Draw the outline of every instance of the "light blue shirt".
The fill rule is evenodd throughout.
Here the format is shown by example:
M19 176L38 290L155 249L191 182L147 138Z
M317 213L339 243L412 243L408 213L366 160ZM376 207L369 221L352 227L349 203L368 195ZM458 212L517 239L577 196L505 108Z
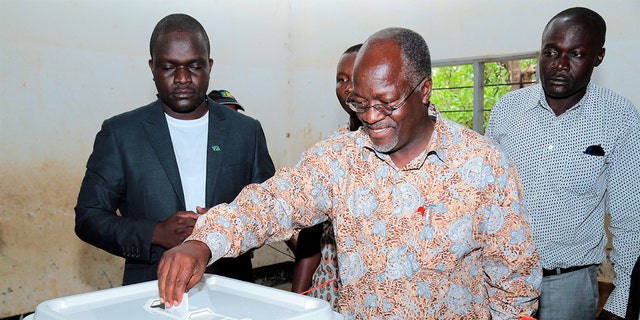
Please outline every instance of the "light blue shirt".
M579 103L559 116L555 115L546 100L540 84L512 92L501 98L492 111L486 134L504 147L515 162L523 183L531 226L543 268L551 269L602 263L606 259L605 248L607 237L603 228L605 211L611 215L610 230L613 236L613 250L610 257L615 266L614 290L604 308L618 315L625 315L630 283L630 275L635 261L640 254L640 115L630 101L610 90L589 83L585 96ZM585 154L589 146L601 147L605 155Z

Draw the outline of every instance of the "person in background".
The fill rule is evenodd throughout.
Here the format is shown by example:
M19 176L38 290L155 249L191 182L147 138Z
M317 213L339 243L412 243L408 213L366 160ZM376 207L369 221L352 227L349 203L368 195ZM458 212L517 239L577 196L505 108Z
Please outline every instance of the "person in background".
M162 255L166 250L182 243L191 233L196 220L208 207L233 200L241 189L248 184L262 182L273 175L275 168L269 155L263 130L259 122L206 98L212 62L208 36L200 23L189 15L173 14L160 20L151 34L149 64L158 93L158 99L147 105L105 120L95 140L93 151L88 161L75 208L75 231L79 238L110 253L125 258L123 285L157 279L157 267ZM242 255L238 258L225 259L209 267L208 272L248 281L253 280L250 255Z
M212 100L218 103L226 106L236 111L240 110L245 111L245 110L230 92L226 90L211 90L208 95Z
M328 301L334 310L338 312L338 297L340 284L338 276L336 246L332 222L329 220L321 224L301 230L297 238L296 260L294 268L292 287L292 292L303 293L308 291L308 295ZM336 95L341 106L349 115L348 123L341 130L355 131L361 127L361 122L358 118L356 112L350 109L346 102L348 97L352 90L352 78L353 68L356 56L362 44L357 44L347 49L342 55L337 65L336 82Z
M349 118L345 130L356 131L362 126L362 123L358 117L356 112L349 107L347 103L347 98L351 93L353 88L352 81L353 69L356 57L358 52L362 46L362 44L357 44L348 48L341 56L337 65L336 82L336 95L343 109L349 116Z
M512 92L501 98L491 112L486 134L503 146L514 161L522 178L532 231L544 271L538 316L539 320L554 319L591 319L595 317L598 301L597 266L606 259L605 211L611 216L610 230L613 236L611 258L615 268L614 289L598 319L622 319L625 315L631 273L635 260L640 254L640 153L640 114L628 99L590 82L593 70L603 62L606 25L602 17L591 9L577 7L564 10L553 17L544 28L539 63L539 84Z
M497 144L471 130L442 118L435 109L429 117L429 101L432 87L430 54L426 42L419 34L405 28L388 28L375 33L364 43L357 56L353 72L353 87L348 104L362 122L362 130L342 132L320 142L305 152L295 167L280 168L273 177L263 183L247 186L233 202L216 206L199 218L190 237L183 244L165 252L158 269L160 299L169 307L180 303L184 293L201 279L206 265L224 256L234 256L265 243L287 239L297 230L332 219L334 227L341 285L339 304L341 314L347 319L399 318L412 319L464 318L471 319L509 319L531 315L537 306L541 270L521 199L522 191L515 166Z

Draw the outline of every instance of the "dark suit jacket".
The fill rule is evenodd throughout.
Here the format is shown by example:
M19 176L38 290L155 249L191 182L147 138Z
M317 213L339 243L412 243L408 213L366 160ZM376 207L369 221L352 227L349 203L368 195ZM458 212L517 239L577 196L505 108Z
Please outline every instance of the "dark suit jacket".
M186 209L182 185L167 123L161 104L159 100L148 105L113 117L105 121L96 137L93 151L87 162L86 173L81 186L76 207L75 232L82 240L126 259L123 284L129 284L157 279L157 265L165 249L150 243L156 223ZM206 206L210 207L219 203L232 201L243 187L251 183L260 183L272 176L275 170L267 149L265 137L260 122L214 102L208 97L209 119L206 179ZM240 266L226 266L233 271L241 269L251 271L250 257L246 255L240 260ZM236 276L219 271L224 275L247 280L245 275Z

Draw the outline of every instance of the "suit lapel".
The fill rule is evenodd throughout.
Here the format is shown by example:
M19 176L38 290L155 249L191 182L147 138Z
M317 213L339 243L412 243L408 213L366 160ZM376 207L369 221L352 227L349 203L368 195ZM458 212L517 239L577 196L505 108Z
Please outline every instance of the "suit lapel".
M228 124L223 114L219 108L225 108L217 105L209 98L207 98L209 107L209 117L208 140L207 147L206 192L205 194L207 206L213 206L215 203L215 186L217 185L221 167L222 159L226 151L229 131Z
M148 118L141 123L147 135L147 138L168 178L176 195L179 199L182 207L181 210L185 210L185 200L178 167L171 140L171 138L163 109L158 99L153 105L153 109Z

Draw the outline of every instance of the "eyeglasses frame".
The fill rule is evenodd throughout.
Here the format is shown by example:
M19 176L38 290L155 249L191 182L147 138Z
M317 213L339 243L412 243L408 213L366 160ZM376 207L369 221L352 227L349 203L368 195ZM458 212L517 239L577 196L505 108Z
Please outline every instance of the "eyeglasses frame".
M392 113L401 108L416 90L429 76L429 74L421 79L413 88L408 95L402 98L400 102L392 106L387 103L381 103L373 105L368 105L364 107L357 107L352 104L356 101L350 101L351 94L346 98L346 103L353 112L360 113L366 113L367 109L372 108L378 112L386 116L390 116Z

